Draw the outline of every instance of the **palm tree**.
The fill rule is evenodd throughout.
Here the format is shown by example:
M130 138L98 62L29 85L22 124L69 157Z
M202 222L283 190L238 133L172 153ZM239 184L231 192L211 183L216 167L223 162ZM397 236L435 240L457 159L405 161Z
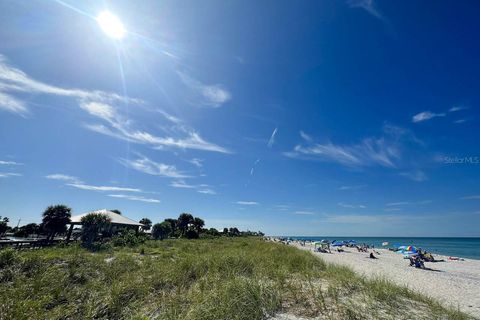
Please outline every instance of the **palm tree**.
M199 235L200 233L202 228L204 227L205 223L201 218L197 217L195 217L192 223L194 228Z
M172 232L171 225L169 222L165 221L164 222L155 224L152 229L152 235L155 239L159 239L162 240L168 237Z
M188 213L181 213L178 219L178 228L180 229L182 237L183 236L184 236L190 224L192 224L194 219L192 215Z
M66 225L70 222L71 212L71 208L64 205L53 205L55 206L50 206L43 212L43 216L42 223L43 227L48 233L47 240L52 240L56 234L61 233L66 231Z
M144 231L146 231L150 230L150 229L152 225L152 221L150 219L146 218L143 218L138 222L144 225L140 228Z
M177 232L178 226L178 219L168 218L164 220L164 221L169 223L171 227L170 235L173 236L175 236Z
M107 216L103 214L97 213L91 213L81 218L82 226L82 237L81 235L82 242L85 247L90 247L97 238L99 234L109 229L111 225L111 219Z

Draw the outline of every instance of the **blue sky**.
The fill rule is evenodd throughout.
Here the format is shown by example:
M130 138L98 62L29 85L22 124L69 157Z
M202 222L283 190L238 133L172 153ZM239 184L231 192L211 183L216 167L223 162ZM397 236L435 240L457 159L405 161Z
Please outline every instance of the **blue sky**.
M75 214L102 208L117 208L133 219L148 217L155 222L187 212L203 217L213 227L235 226L277 235L426 236L480 236L480 193L479 106L480 45L474 36L480 33L479 4L474 1L460 5L454 1L393 2L355 1L208 1L81 2L65 1L1 1L0 7L0 215L9 216L13 223L39 222L43 209L50 204L64 203L72 207ZM119 17L128 32L119 40L109 38L94 19L106 9Z

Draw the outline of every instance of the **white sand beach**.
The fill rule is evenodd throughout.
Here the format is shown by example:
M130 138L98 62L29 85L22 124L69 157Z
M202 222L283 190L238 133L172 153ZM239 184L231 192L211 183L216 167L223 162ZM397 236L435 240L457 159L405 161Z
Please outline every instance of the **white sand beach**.
M377 259L368 259L369 253L359 252L354 248L344 248L345 252L340 253L332 250L332 254L313 252L313 246L307 243L304 247L294 241L293 245L303 250L308 250L317 255L327 262L348 266L357 272L368 277L380 276L388 279L399 285L403 285L436 299L447 305L455 307L475 317L480 318L480 260L468 259L461 261L449 261L447 256L435 255L436 260L446 260L443 262L425 262L426 270L409 267L409 261L400 254L384 249L374 249L378 252Z

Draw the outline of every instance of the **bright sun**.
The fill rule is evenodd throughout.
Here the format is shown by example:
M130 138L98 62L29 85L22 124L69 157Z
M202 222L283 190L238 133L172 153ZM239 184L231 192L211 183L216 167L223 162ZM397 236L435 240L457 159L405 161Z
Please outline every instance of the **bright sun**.
M103 11L98 15L96 19L101 28L105 34L112 38L117 39L121 39L125 35L126 31L123 24L118 17L111 13L107 11Z

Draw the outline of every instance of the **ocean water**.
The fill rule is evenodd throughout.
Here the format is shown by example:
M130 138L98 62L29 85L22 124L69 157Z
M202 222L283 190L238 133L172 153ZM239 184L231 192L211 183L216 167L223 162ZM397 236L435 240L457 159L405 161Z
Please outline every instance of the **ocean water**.
M480 238L444 238L410 237L333 237L311 236L293 236L287 238L302 240L306 240L319 241L323 239L332 241L335 240L354 240L358 243L364 243L369 245L373 245L378 248L382 248L382 242L388 242L390 246L411 245L433 253L449 256L453 256L480 260Z

